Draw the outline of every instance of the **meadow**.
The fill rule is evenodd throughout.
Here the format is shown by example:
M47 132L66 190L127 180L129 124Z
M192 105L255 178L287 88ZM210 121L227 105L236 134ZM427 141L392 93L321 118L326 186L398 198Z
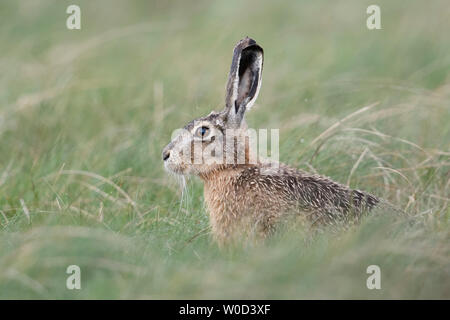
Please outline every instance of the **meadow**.
M381 9L381 30L366 29L366 8L374 1L155 1L57 0L21 1L0 1L0 299L43 299L200 299L450 299L450 40L450 5L447 0L415 1L376 0ZM280 128L280 161L381 196L405 211L404 217L390 212L366 219L357 227L337 234L329 232L314 234L298 226L286 226L264 244L219 248L211 239L201 180L190 177L183 192L176 180L164 171L160 152L170 140L172 132L194 118L223 108L225 85L234 44L246 35L256 39L266 51L262 87L256 104L246 117L251 128ZM73 3L81 7L81 30L66 29L66 7ZM81 290L66 289L67 266L78 265L81 269ZM381 290L369 290L366 285L368 265L379 265L381 272Z

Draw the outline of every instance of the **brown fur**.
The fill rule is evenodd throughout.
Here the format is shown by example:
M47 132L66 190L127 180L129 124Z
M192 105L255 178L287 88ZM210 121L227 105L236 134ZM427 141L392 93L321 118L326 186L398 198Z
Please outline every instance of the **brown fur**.
M210 215L213 234L220 241L233 238L243 232L254 232L258 235L264 236L273 231L276 223L289 214L302 214L311 224L333 224L338 220L358 219L361 215L374 207L379 201L376 197L358 190L352 190L325 177L318 175L314 175L282 165L279 170L274 170L272 174L260 173L265 165L242 165L222 169L210 174L201 176L204 183L204 197Z

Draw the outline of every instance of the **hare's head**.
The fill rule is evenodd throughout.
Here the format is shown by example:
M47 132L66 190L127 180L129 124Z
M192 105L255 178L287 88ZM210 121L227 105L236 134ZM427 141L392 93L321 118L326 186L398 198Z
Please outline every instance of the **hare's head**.
M220 112L212 112L206 116L193 120L177 133L173 140L164 148L162 155L166 169L179 174L195 174L203 176L215 171L231 166L248 163L250 157L247 128L244 118L245 112L251 108L257 98L261 84L261 79L263 63L263 49L253 40L248 37L238 42L234 50L226 91L225 108Z

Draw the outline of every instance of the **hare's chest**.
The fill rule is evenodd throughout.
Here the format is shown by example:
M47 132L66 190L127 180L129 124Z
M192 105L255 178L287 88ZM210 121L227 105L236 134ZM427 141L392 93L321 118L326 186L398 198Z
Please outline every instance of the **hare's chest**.
M222 237L228 236L237 226L241 224L243 215L247 211L245 207L245 201L241 199L242 194L236 189L233 178L223 178L215 181L206 183L204 189L204 197L206 206L210 217L210 221L213 233L217 236Z
M233 180L224 178L217 181L210 182L205 184L204 190L204 194L205 202L211 216L215 218L221 217L225 218L230 215L232 216L235 215L237 210L239 209L237 204L238 196L233 185Z

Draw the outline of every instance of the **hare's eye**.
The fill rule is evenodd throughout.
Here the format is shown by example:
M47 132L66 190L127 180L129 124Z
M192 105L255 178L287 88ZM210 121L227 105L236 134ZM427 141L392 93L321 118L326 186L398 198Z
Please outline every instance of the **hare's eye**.
M196 131L195 135L198 137L203 138L208 136L210 131L210 129L206 126L203 126L199 127Z

